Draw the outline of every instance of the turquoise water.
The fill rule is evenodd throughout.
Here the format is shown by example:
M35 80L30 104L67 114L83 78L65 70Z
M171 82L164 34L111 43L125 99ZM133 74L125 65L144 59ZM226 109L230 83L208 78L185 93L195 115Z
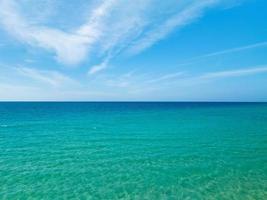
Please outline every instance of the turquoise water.
M129 199L238 199L242 200L251 199L267 199L267 104L251 103L0 103L0 199Z

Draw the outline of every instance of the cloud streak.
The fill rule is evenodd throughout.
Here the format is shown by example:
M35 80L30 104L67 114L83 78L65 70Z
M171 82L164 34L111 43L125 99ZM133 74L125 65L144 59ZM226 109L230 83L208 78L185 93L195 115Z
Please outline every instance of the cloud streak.
M107 56L101 63L93 66L89 69L88 74L89 76L94 74L107 68L108 68L110 59L111 59L111 56Z
M202 16L204 11L208 8L217 4L220 0L205 0L201 1L193 0L189 1L183 0L181 1L171 0L167 2L146 0L126 1L128 0L102 0L99 4L88 10L88 17L83 24L74 27L70 30L63 30L59 29L32 21L24 16L20 9L20 2L13 0L0 0L0 22L4 29L20 41L31 46L43 48L54 53L57 60L64 64L71 65L77 65L84 61L89 57L95 55L94 60L103 60L97 65L92 67L88 74L93 74L105 69L112 58L124 52L128 54L138 54L164 38L173 31L180 28ZM158 5L168 11L163 14L158 8Z
M152 79L145 81L148 83L154 83L166 81L174 79L182 76L183 74L184 76L184 72L175 72L177 73L166 74L161 76L157 78Z
M248 68L244 69L232 70L225 71L211 72L205 74L198 77L199 79L203 79L207 80L214 79L223 78L236 77L252 75L256 74L265 73L267 72L267 66L257 66L259 67Z
M219 2L218 0L206 0L204 1L195 1L184 8L179 12L170 17L161 24L153 29L148 31L145 35L145 36L140 38L136 41L135 41L133 46L129 49L130 53L136 54L148 48L154 44L155 43L164 38L175 29L180 28L181 28L196 19L200 17L205 9Z
M260 74L267 73L267 65L262 65L264 66L255 66L251 67L232 70L219 71L211 72L205 72L201 74L195 75L183 72L179 72L164 74L155 78L152 79L145 76L143 76L143 79L138 79L138 83L141 83L142 87L145 88L149 88L152 86L159 89L159 90L171 87L171 88L175 88L177 86L184 86L182 87L196 85L207 82L214 81L227 78L231 78L249 76ZM133 80L131 81L135 81L137 80ZM141 77L140 74L139 77Z
M103 16L107 9L106 3L111 1L107 1L97 9L95 11L87 23L79 28L78 30L70 32L63 31L58 29L40 25L37 25L28 21L24 18L23 14L19 12L19 5L17 1L11 0L0 0L0 6L1 10L0 11L1 22L4 27L8 32L19 40L33 46L41 47L52 51L56 53L57 59L65 64L73 65L78 63L85 59L91 46L97 39L100 35L100 18Z
M233 48L224 50L211 53L195 57L190 59L191 60L193 60L205 58L216 56L232 53L243 51L256 48L265 47L267 46L267 41L265 41L263 42L257 43L249 45L238 47Z
M17 67L16 70L19 74L26 77L36 81L40 82L56 87L65 87L71 85L78 85L78 83L67 76L60 73L56 71L40 70L35 69L26 67Z

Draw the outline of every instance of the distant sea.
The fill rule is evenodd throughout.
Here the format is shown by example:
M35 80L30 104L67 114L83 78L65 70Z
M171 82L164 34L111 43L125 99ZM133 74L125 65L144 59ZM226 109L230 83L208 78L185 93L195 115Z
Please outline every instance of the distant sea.
M0 104L0 199L6 199L10 200L23 199L120 199L154 200L161 199L210 199L215 200L238 199L242 200L253 199L262 200L267 199L267 103L261 103L127 103L4 103Z

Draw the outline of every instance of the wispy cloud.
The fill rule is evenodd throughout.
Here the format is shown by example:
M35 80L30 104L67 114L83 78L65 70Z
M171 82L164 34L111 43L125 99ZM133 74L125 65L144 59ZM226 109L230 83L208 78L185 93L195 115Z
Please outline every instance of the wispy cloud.
M182 27L201 17L206 8L216 5L221 0L205 0L201 1L195 0L190 1L184 0L180 1L172 0L165 2L158 0L153 1L149 0L124 1L120 0L102 0L99 4L88 10L88 19L82 24L69 30L62 30L34 21L34 22L25 17L26 9L23 13L20 9L20 2L13 0L0 0L0 21L4 29L19 40L29 45L43 48L56 54L56 58L62 63L72 65L76 65L93 55L98 56L95 60L103 60L100 64L92 67L88 74L93 74L108 67L108 64L112 58L124 52L135 54L140 52L150 47L154 44L163 39L174 30ZM162 13L157 6L164 8L166 12Z
M24 18L23 14L19 12L19 5L17 1L11 0L0 0L0 12L1 22L7 31L18 39L26 43L34 46L38 46L55 52L57 56L57 59L67 64L76 64L85 59L89 50L91 43L92 45L99 35L99 23L98 19L105 11L105 9L101 7L93 13L88 23L84 25L76 31L70 32L65 32L61 30L54 28L46 27L48 26L37 25L28 21Z
M108 57L107 57L99 64L93 66L89 69L88 74L88 75L92 75L100 71L105 69L109 66L109 62L111 58L109 55Z
M175 14L166 20L161 24L153 29L146 32L145 36L140 38L130 47L129 52L135 54L140 52L144 50L165 37L175 29L180 28L181 28L196 19L202 15L204 10L209 7L219 2L218 0L205 0L203 1L193 1L193 3L188 5L179 12Z
M208 83L214 81L218 81L222 79L226 79L238 77L251 76L253 75L267 73L267 68L266 64L261 66L255 66L238 69L233 70L229 70L210 72L205 72L201 74L195 75L190 75L184 76L180 78L172 80L170 80L166 86L169 87L171 84L173 88L175 85L186 86L198 85L204 83Z
M202 75L197 78L202 79L209 80L212 79L225 78L234 77L245 76L252 75L256 74L265 73L267 72L267 66L258 66L256 67L243 69L233 70L224 71L212 72L207 73Z
M210 57L222 55L232 53L243 51L256 48L263 47L267 46L267 42L265 41L263 42L257 43L249 45L238 47L233 48L224 50L211 53L195 57L189 60L191 60L200 59Z
M191 65L197 63L202 60L208 58L206 59L210 58L223 55L227 55L228 54L240 52L248 50L253 49L264 47L267 47L267 42L265 41L263 42L261 42L253 44L242 46L232 48L220 51L218 51L202 55L191 58L186 61L188 62L181 63L176 66L182 66Z
M241 95L245 95L244 99L248 101L254 101L258 98L261 102L265 97L260 96L256 97L257 95L252 97L252 99L250 95L246 96L248 94L252 91L260 88L256 86L251 82L253 80L257 81L258 77L252 77L256 75L266 76L267 72L267 65L261 66L253 66L239 69L209 72L205 72L195 75L188 73L186 75L176 79L172 79L164 81L157 87L153 84L150 86L155 88L155 89L151 95L156 94L160 94L164 93L167 99L182 100L188 101L189 99L191 100L198 101L202 100L209 101L223 101L228 100L233 101L238 101L242 100ZM253 85L253 87L247 88L243 85L242 87L240 84L240 80L237 80L237 78L246 80L245 77L250 77L250 81L249 84ZM224 86L223 88L221 84L216 84L216 82L225 84L228 84L227 80L232 80L226 89ZM266 88L264 84L263 84L259 90L265 94ZM149 86L145 87L149 89Z
M104 46L104 53L106 49L109 52L108 59L106 58L99 65L93 66L91 70L89 70L89 74L97 72L107 68L110 61L114 57L123 52L124 52L128 55L132 55L137 54L152 46L159 41L163 39L167 36L173 31L181 28L200 17L203 13L205 9L215 5L221 1L219 0L206 0L202 1L181 1L178 5L174 0L170 5L177 7L176 11L170 12L167 16L160 20L154 16L150 16L150 13L161 15L156 11L155 6L159 1L154 2L154 6L151 1L142 1L141 6L141 12L140 10L140 6L132 5L130 9L134 10L134 14L132 15L128 12L124 15L119 18L120 22L118 23L111 22L109 30L113 30L111 32L107 31L109 33L109 37L103 38L102 46ZM119 32L116 30L120 30Z
M26 67L17 67L16 70L18 73L33 80L47 84L57 87L63 86L65 87L71 85L78 85L78 83L69 77L60 73L56 71L40 70L35 69Z
M171 88L178 86L188 86L197 85L203 83L209 83L212 81L220 80L221 79L238 77L247 76L251 76L257 74L267 73L267 65L262 65L264 66L257 66L249 67L241 69L229 70L210 72L205 72L201 74L195 75L188 72L176 72L165 74L153 79L145 79L141 82L143 82L143 87L150 86L152 85L157 86L158 89L162 89L171 86Z
M178 72L174 73L166 74L156 78L147 80L146 83L154 83L166 81L180 77L186 73L183 72Z
M130 92L133 88L138 87L139 87L140 81L138 85L138 80L140 80L140 77L133 72L135 71L132 71L116 76L105 78L104 83L105 84L108 86L113 87L123 88L127 88L128 92Z
M257 66L243 68L234 70L230 70L210 72L205 72L201 74L194 75L187 72L177 72L159 75L151 74L139 74L132 71L130 72L119 75L100 76L90 83L97 86L102 85L113 90L117 88L121 89L129 94L145 94L146 92L161 91L166 89L171 90L177 87L185 89L192 86L208 83L222 79L239 77L256 75L257 74L267 73L267 65Z

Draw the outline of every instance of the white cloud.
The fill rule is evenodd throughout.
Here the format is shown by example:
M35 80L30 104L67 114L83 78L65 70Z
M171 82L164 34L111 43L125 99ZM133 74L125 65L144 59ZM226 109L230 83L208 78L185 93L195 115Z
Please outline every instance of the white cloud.
M265 47L267 46L267 42L265 41L263 42L261 42L244 46L237 47L220 51L214 52L207 54L191 58L192 59L188 59L191 61L195 61L200 59L212 57L222 55L238 52L247 50L252 49L263 47ZM194 63L196 62L188 62L190 63L179 64L181 65L185 65Z
M178 79L170 80L171 81L168 80L166 85L165 86L169 87L170 85L173 87L178 86L176 85L183 86L187 86L198 85L200 84L227 78L241 77L246 76L250 76L258 74L267 73L267 65L262 65L264 66L255 66L232 70L219 71L211 72L206 72L202 74L196 75L185 76Z
M88 10L88 18L84 24L74 27L68 31L55 28L30 20L23 15L25 15L20 9L20 2L13 0L0 0L0 22L7 31L19 40L29 45L43 48L56 54L56 58L62 63L72 65L76 65L83 61L90 55L99 56L94 59L100 59L104 57L104 61L98 65L92 67L88 74L93 74L106 68L110 60L123 52L138 53L148 48L160 40L164 38L175 29L180 28L201 16L204 10L220 1L218 0L205 0L201 1L197 0L184 0L180 1L172 0L164 2L159 0L138 0L134 1L118 0L104 0L91 10ZM164 9L164 14L161 10Z
M138 74L133 72L133 71L119 75L107 75L97 76L89 83L99 88L105 88L108 92L112 87L112 91L117 91L118 89L120 93L135 94L149 94L150 92L165 91L166 89L169 91L175 90L175 88L179 88L186 91L187 87L195 87L196 85L200 85L204 83L208 83L222 79L226 78L230 78L246 76L251 76L256 74L267 73L267 66L255 66L253 67L243 68L234 70L230 70L211 72L205 72L201 74L195 75L191 75L188 73L183 72L179 72L164 74L160 76L156 76L152 74ZM156 78L150 78L154 76Z
M154 83L158 82L167 81L171 79L176 79L174 78L180 77L185 74L183 73L185 72L175 72L177 73L166 74L161 76L157 78L152 79L145 81L148 83Z
M18 67L16 69L19 74L29 78L36 81L41 82L48 84L52 86L58 87L62 86L67 87L71 85L74 86L74 85L78 85L78 83L67 76L60 73L56 71L40 70L35 69L26 67Z
M90 46L96 39L98 35L97 28L97 20L95 19L94 23L91 27L90 32L87 28L82 28L76 32L66 32L53 28L33 24L27 21L19 11L17 2L13 0L0 0L0 12L1 22L7 31L18 39L26 43L34 46L38 46L55 52L57 56L57 59L61 61L66 64L76 64L85 59L87 55ZM94 15L91 17L94 18Z
M88 74L88 75L92 75L98 72L107 68L109 64L110 58L111 57L106 57L101 63L93 66L89 69Z
M51 70L43 70L41 69L23 66L15 66L3 64L0 63L0 100L47 100L101 100L105 99L106 100L118 97L118 95L124 96L118 93L119 91L114 92L114 87L121 87L118 85L113 85L119 83L119 82L113 84L108 81L114 80L118 76L113 76L112 79L104 78L99 78L101 74L90 79L74 79L70 76L65 75L65 73L59 71ZM131 76L125 74L124 78ZM111 91L111 87L113 88Z
M130 53L138 53L151 46L158 41L164 38L171 32L175 29L180 28L181 28L194 20L202 15L203 12L206 8L219 2L218 0L205 0L203 1L195 1L191 4L187 6L180 12L169 18L161 24L153 29L149 31L145 34L145 36L134 42L134 45L129 49Z
M89 79L84 82L80 79L80 83L57 71L43 70L39 70L34 68L22 67L7 67L1 66L0 81L0 99L3 100L73 100L125 100L138 100L146 98L150 99L162 97L162 92L171 96L181 92L181 94L187 94L187 90L198 93L197 88L203 84L207 83L212 86L211 82L227 78L232 78L267 73L267 66L263 65L232 70L210 72L206 72L196 75L191 75L188 73L180 72L164 74L160 76L155 76L155 74L142 74L131 71L127 73L117 74L100 74Z
M206 74L199 76L200 79L205 79L207 80L212 79L223 78L234 77L245 76L257 74L262 73L266 73L267 71L267 66L260 66L256 67L243 69L234 70L222 71L206 73Z
M104 77L103 83L110 87L126 88L128 91L128 92L138 85L137 82L138 76L137 78L133 71L130 71L130 72L122 74L118 76L113 76L105 78Z
M108 64L107 66L108 63L105 59L102 63L95 65L90 68L88 72L88 75L92 75L100 71L105 69L106 67L107 69Z
M112 82L115 82L117 86L121 83L127 82L127 88L129 89L132 85L139 86L135 88L136 90L145 91L148 89L152 88L155 90L166 90L164 89L172 90L173 88L180 87L186 89L187 86L193 86L198 85L204 83L208 83L212 81L216 81L221 79L248 76L259 74L267 73L267 65L261 66L256 66L238 69L234 70L230 70L210 72L205 72L201 74L195 75L183 72L179 72L164 74L155 78L151 78L154 74L144 75L138 75L127 77L127 79L117 78L113 78Z

